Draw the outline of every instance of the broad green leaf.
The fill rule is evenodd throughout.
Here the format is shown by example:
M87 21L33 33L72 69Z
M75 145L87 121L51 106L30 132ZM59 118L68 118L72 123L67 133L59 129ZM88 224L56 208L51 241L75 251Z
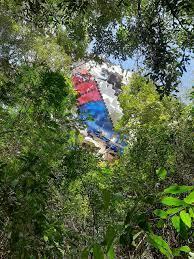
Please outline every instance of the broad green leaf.
M184 200L187 204L191 204L194 203L194 191L190 193Z
M156 170L156 173L158 177L162 180L166 180L165 179L167 175L167 172L165 168L158 168L160 169Z
M191 225L191 218L189 214L184 210L180 212L180 216L185 225L187 225L190 229Z
M191 208L189 208L189 213L191 218L194 218L194 210Z
M160 247L159 249L162 254L166 255L166 257L170 259L171 257L172 259L172 255L168 253L164 247Z
M172 258L172 252L167 242L160 236L158 236L154 234L150 234L148 237L151 244L156 248L163 254L167 256L167 258Z
M188 231L187 227L182 220L181 218L180 223L180 233L181 237L185 239L185 240L188 239Z
M180 232L180 217L175 215L175 217L174 215L171 219L171 221L174 227L177 231L178 232Z
M155 211L154 209L154 214L158 216L163 219L166 219L168 215L164 210L156 209Z
M164 197L161 201L163 204L173 206L180 206L185 204L184 201L181 200L177 198L171 197Z
M192 250L187 246L181 246L179 249L179 250L184 252L188 253Z
M164 194L165 193L177 194L187 192L193 190L194 187L192 186L185 186L173 185L164 190Z
M94 259L104 259L104 254L99 244L95 244L93 247L93 249Z
M165 211L168 215L176 214L178 212L183 208L181 207L177 207L175 208L171 208Z
M106 233L105 238L104 240L107 248L107 252L108 252L114 240L116 233L116 231L114 227L112 226L108 226Z
M113 246L111 246L107 254L108 258L111 259L115 259L116 257Z

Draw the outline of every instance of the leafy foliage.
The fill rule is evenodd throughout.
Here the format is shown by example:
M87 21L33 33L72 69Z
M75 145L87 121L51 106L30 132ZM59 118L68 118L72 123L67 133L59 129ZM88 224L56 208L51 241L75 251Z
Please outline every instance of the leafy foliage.
M193 251L193 222L194 218L193 165L192 107L181 103L171 96L161 99L161 94L168 94L174 89L188 59L185 51L192 48L192 27L193 3L189 1L115 1L66 1L7 0L1 1L0 22L1 43L0 52L0 240L0 258L87 258L91 255L95 258L161 258L162 254L169 258ZM72 61L86 55L88 44L93 41L94 54L103 53L125 58L141 51L145 58L144 64L153 81L134 73L129 85L124 87L119 97L124 114L117 126L128 142L123 156L111 163L105 161L90 147L84 147L75 115L76 111L75 102L76 96L71 85L70 72Z
M92 54L95 56L101 54L108 56L113 55L113 57L125 59L129 57L143 56L144 75L148 76L155 82L158 92L162 95L168 95L174 90L176 90L179 83L180 77L186 69L186 65L190 59L190 55L193 51L193 18L194 8L192 0L186 0L171 1L161 0L143 1L139 0L135 1L117 0L106 1L102 0L88 1L74 1L46 0L42 1L34 0L17 0L19 1L6 0L1 3L4 13L9 14L11 12L18 21L23 21L34 26L49 35L55 33L57 36L59 45L63 47L67 53L76 59L82 57L86 52L87 46L92 43Z
M188 238L189 235L191 239L192 237L192 231L189 230L192 228L193 219L192 221L193 216L193 212L194 206L189 203L190 199L187 200L188 197L192 197L192 191L194 187L194 186L178 186L176 185L176 190L174 184L171 186L164 190L164 193L168 193L177 195L183 193L191 191L191 193L184 198L180 199L170 196L172 197L165 197L161 200L163 204L168 206L166 211L162 210L155 214L158 216L162 219L164 219L168 220L168 224L171 222L172 225L176 230L182 237L183 238ZM185 252L187 253L191 251L189 247L187 246L182 246L182 247L174 249L174 250L171 254L178 255L180 255L180 252ZM170 254L170 252L168 255L165 250L161 250L161 252L170 258ZM173 208L173 206L178 206L178 208ZM159 245L157 248L160 249ZM185 198L186 200L188 202L185 202ZM178 190L178 192L174 191Z

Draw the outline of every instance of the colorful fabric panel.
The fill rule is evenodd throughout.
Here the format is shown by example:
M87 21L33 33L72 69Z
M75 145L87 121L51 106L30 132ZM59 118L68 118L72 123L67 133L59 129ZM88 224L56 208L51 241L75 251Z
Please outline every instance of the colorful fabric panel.
M77 99L78 103L79 111L79 117L84 123L87 127L88 133L95 135L106 143L107 147L117 152L122 152L122 147L125 145L123 141L121 141L119 134L114 132L113 124L110 118L109 110L108 110L104 100L100 92L98 82L94 81L94 77L87 72L87 70L83 70L85 71L75 73L72 79L75 89L79 95ZM108 90L108 97L110 93ZM114 98L114 93L113 96Z
M76 91L80 94L83 94L90 91L95 90L93 91L98 91L97 85L95 81L90 81L92 82L84 82L79 84L75 86Z
M102 99L102 98L99 91L97 90L93 91L92 91L82 95L78 98L78 103L79 105L83 105L83 104L95 101L101 101Z
M75 88L78 84L79 84L83 82L84 82L84 80L82 76L78 75L74 75L72 78L72 81Z
M103 101L98 101L94 102L90 102L83 105L79 107L81 121L82 119L86 124L87 125L89 130L91 131L95 131L95 130L99 132L104 136L108 137L109 139L114 134L113 129L112 123L108 115L106 107Z

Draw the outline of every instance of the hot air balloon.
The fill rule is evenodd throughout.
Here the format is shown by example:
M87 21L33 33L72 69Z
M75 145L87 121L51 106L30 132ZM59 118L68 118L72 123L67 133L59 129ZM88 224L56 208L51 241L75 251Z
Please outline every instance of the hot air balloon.
M128 83L131 76L131 71L123 70L120 66L109 64L111 63L105 61L100 64L92 60L88 61L83 61L75 63L73 67L72 80L74 87L78 94L77 101L78 111L80 120L86 125L87 131L87 135L98 140L105 145L105 150L108 150L112 152L121 153L126 145L125 141L121 137L119 133L115 131L114 127L118 121L122 116L122 110L118 101L118 95L121 91L122 84Z

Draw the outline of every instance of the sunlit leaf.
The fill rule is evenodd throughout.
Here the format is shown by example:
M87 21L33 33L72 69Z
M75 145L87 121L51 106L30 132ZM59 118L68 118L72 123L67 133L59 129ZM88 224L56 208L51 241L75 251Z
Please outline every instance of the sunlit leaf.
M179 250L184 252L188 253L192 250L187 246L181 246L179 249Z
M172 252L167 242L160 236L153 234L151 234L147 237L149 237L149 240L152 245L156 248L163 254L167 256L167 258L171 258L172 256Z
M175 215L175 217L174 215L171 219L171 221L174 227L177 231L178 232L180 232L180 217Z
M194 210L191 208L189 208L189 211L190 217L194 218Z
M164 190L164 194L165 193L177 194L187 192L193 189L194 187L192 186L185 186L173 185Z
M184 200L187 204L191 204L194 203L194 191L190 193Z
M113 246L112 245L109 249L108 253L107 254L108 258L111 259L115 259L116 257Z
M184 201L181 200L177 198L171 197L165 197L160 201L165 205L178 206L186 204L184 202Z
M183 208L181 207L177 207L175 208L171 208L165 211L168 215L176 214L177 212L181 212L179 211Z
M180 216L185 225L187 225L190 229L191 225L191 218L189 214L184 210L180 212Z

